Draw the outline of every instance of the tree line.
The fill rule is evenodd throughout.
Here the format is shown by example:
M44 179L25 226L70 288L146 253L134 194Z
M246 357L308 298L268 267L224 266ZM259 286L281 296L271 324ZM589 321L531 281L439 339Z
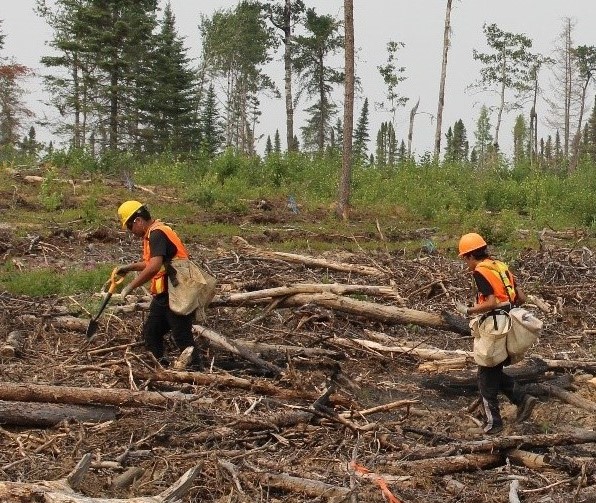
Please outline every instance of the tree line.
M148 155L165 151L180 154L212 157L229 148L246 155L255 155L263 96L284 97L286 122L284 147L278 127L266 140L266 155L284 150L317 153L336 151L350 156L350 163L382 168L413 160L412 143L419 102L410 107L408 136L398 140L395 131L396 115L410 105L400 89L409 72L399 61L404 42L388 41L386 63L376 68L385 88L384 100L374 106L388 111L388 118L373 135L369 130L369 102L350 63L348 20L321 13L301 0L241 0L232 8L218 10L197 20L202 43L199 63L191 62L169 3L160 11L158 0L57 0L49 4L44 0L36 0L36 12L52 27L51 53L42 57L45 88L59 118L52 131L70 147L100 155L114 151ZM518 111L513 134L512 161L574 170L583 156L596 156L596 104L588 113L596 66L596 47L574 44L574 21L565 18L554 52L548 56L532 52L532 40L524 34L511 33L492 23L483 26L487 50L473 50L472 58L480 64L480 75L469 87L498 97L495 107L482 106L472 138L461 119L443 129L442 116L447 97L446 80L451 34L452 0L446 0L445 17L433 157L434 161L465 162L481 167L503 161L499 146L504 114ZM23 138L22 129L34 119L24 104L23 80L31 71L4 56L0 61L0 147L10 146L34 153L38 147L33 126ZM282 56L285 73L282 93L265 70L277 54ZM355 122L353 109L347 110L350 82L366 98ZM300 102L307 114L304 123L297 129L293 113ZM333 96L344 85L343 118ZM547 122L553 134L538 137L538 121ZM546 69L552 77L549 94L540 86ZM345 66L337 68L334 56L345 54ZM352 0L344 0L345 14L349 13ZM5 39L0 23L0 52ZM547 107L540 111L540 97L546 99Z

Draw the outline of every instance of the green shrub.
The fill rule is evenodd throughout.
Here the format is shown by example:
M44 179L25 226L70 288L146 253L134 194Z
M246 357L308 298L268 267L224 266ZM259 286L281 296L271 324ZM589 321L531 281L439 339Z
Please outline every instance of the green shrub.
M38 198L40 202L46 211L54 211L60 208L63 200L63 196L60 184L56 177L56 171L53 167L47 170L47 171L42 181Z

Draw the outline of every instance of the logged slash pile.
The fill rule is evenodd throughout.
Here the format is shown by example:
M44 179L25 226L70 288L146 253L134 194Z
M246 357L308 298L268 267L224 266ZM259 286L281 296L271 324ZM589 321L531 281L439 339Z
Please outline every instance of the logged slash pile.
M467 274L452 252L423 248L415 259L396 253L315 253L293 254L270 252L249 235L215 251L190 242L188 247L218 279L217 293L204 321L197 322L196 336L210 365L204 372L186 372L182 361L163 369L144 351L139 333L148 298L131 295L122 304L115 293L90 341L85 336L90 317L76 297L36 299L0 294L1 317L0 448L0 501L129 502L187 501L194 502L596 502L596 301L596 257L577 235L552 237L544 233L541 250L527 250L509 263L532 298L531 310L546 323L540 340L523 362L509 368L540 400L529 420L515 424L515 407L502 400L505 430L489 438L482 433L468 323L453 310L454 300L467 301L472 297ZM125 243L117 230L92 235L58 233L37 241L5 233L1 252L26 268L58 261L74 264L85 262L92 248L96 261L111 263L132 259L138 244ZM179 354L170 347L172 361Z

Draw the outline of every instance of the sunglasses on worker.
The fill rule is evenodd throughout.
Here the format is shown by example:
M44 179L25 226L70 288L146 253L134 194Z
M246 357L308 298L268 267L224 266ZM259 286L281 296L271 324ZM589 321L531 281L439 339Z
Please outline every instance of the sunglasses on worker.
M140 218L137 216L133 217L135 218L130 218L126 223L126 227L129 231L132 230L133 225L137 218Z

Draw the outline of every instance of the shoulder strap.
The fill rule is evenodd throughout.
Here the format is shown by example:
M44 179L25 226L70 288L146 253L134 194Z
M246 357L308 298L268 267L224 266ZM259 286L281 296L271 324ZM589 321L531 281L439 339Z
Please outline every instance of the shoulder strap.
M508 270L507 266L503 263L492 259L492 266L487 263L481 263L476 267L482 267L488 269L497 273L503 284L507 295L511 304L513 305L513 299L510 290L514 290L514 286L507 274ZM499 264L502 264L503 267L500 267Z

